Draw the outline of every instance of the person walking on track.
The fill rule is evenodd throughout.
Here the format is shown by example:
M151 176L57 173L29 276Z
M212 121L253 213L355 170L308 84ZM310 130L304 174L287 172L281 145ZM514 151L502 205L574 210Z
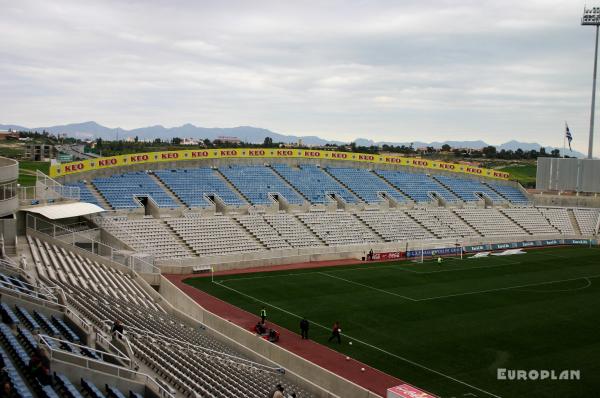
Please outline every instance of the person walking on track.
M339 321L336 321L333 325L332 330L332 334L329 339L328 342L331 342L331 340L336 339L337 339L338 344L341 344L341 329L339 323Z
M267 312L264 306L263 306L260 312L260 315L263 325L267 317Z
M307 339L308 341L308 337L309 323L308 321L304 316L300 323L300 326L302 339Z

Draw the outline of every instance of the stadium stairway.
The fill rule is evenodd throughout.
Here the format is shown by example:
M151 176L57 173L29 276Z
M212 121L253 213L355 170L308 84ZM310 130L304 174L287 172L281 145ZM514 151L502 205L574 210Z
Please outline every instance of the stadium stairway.
M406 212L405 214L417 224L430 233L434 236L442 238L426 225L417 219L414 215L410 214L410 212Z
M190 253L194 253L194 251L192 247L178 234L172 226L168 224L165 220L162 219L158 221L164 225L165 229L169 231L174 237L178 243L184 247L188 249Z
M345 188L351 193L359 199L359 200L364 202L364 201L359 194L347 185L345 184L339 179L327 170L326 166L320 169L330 177L334 179L335 181L336 182ZM399 192L397 189L392 187L392 189ZM390 186L390 184L387 184L387 180L386 182L387 185ZM394 203L396 202L395 200Z
M218 175L231 190L235 192L243 198L246 202L250 204L252 203L250 199L240 190L237 189L237 188L229 179L225 174L221 172L221 170L217 168L216 171L216 175Z
M408 195L397 187L392 184L382 176L377 173L373 170L369 171L375 176L381 180L381 181L392 189L400 193L405 198L406 204L415 204L415 201Z
M297 193L308 203L310 203L310 200L299 190L298 190L292 185L288 182L286 178L285 178L273 167L269 165L268 167L284 182L284 184ZM292 167L296 167L294 166L289 166Z
M456 191L449 185L445 183L444 182L441 178L437 178L437 176L435 175L431 175L431 178L434 180L462 201L464 202L471 203L477 203L479 202L472 201L468 201L464 198ZM484 194L485 200L483 199L480 200L487 202L488 199L490 204L492 203L492 199L487 195Z
M250 239L255 242L266 250L269 249L265 243L263 242L242 223L238 217L231 217L232 221L239 226L241 230L245 232L246 236Z
M567 209L568 214L575 233L576 235L581 236L582 234L582 232L576 217L574 213L573 209Z
M92 194L96 199L101 206L103 208L109 210L113 209L113 208L109 203L103 196L90 181L85 181L85 185Z
M181 207L187 208L186 204L182 202L180 198L170 189L170 187L163 183L163 181L159 178L152 172L150 171L151 172L147 172L147 173L152 180L169 195L178 206Z

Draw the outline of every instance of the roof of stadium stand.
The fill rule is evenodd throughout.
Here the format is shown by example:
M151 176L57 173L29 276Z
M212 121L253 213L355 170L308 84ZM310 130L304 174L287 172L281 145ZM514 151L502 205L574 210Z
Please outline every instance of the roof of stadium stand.
M22 210L42 215L51 220L74 217L97 213L105 211L105 210L95 204L83 202L78 202L74 203L58 204L25 208Z

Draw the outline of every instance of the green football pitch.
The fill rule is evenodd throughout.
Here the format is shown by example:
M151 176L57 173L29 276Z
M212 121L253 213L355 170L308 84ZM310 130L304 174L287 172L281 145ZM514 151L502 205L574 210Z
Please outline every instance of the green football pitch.
M310 338L424 389L445 397L597 397L600 386L600 248L570 248L540 249L519 255L473 259L447 259L443 261L367 263L359 265L217 276L212 283L208 277L189 279L186 283L257 315L262 305L267 306L270 321L293 331L298 331L299 317L306 316L311 323ZM555 371L557 376L564 370L579 370L579 380L498 380L498 369ZM341 323L343 344L328 343L331 325L336 319Z

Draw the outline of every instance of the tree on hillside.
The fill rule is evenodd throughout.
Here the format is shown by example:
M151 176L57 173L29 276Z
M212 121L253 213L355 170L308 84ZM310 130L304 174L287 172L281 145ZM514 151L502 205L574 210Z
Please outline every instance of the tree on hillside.
M171 141L172 144L175 145L180 145L182 140L180 139L182 138L177 137L173 137Z
M273 145L273 139L270 137L265 137L263 144L264 147L272 147Z
M486 157L491 158L496 156L497 151L495 146L491 146L491 145L483 148L482 151L485 156Z
M450 145L446 144L444 144L443 146L442 144L441 150L445 152L448 152L452 150L450 149L452 149Z

